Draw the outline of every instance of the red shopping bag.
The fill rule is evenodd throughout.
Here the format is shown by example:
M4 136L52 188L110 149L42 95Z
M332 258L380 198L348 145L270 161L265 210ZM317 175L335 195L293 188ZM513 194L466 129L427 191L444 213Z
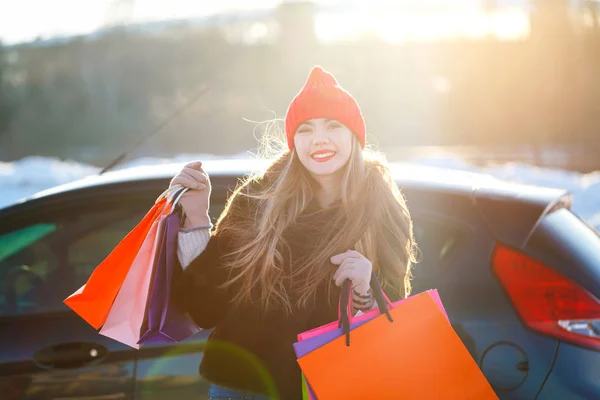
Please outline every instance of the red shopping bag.
M64 303L94 328L99 329L105 322L114 301L134 260L149 232L153 224L162 213L167 203L167 199L163 198L155 203L139 224L135 227L95 269L86 283L74 293L64 300Z
M345 307L340 307L343 314L341 321L345 334L299 358L298 362L307 381L318 400L375 398L388 399L498 399L495 393L434 299L428 291L411 297L389 310L386 304L378 284L372 286L382 312L379 316L351 329Z

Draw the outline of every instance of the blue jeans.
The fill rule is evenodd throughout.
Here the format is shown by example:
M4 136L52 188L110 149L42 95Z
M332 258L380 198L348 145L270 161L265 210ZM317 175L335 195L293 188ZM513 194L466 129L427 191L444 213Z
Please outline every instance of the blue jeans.
M210 385L209 392L208 400L269 400L269 398L263 395L259 395L250 393L246 393L238 391L215 385Z

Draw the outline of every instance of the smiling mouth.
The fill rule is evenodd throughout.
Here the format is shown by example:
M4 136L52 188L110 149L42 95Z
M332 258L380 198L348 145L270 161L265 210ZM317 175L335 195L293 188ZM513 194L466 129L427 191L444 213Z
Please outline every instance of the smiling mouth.
M325 152L320 152L312 154L311 156L314 160L319 161L325 161L331 159L336 153L332 151L329 151Z

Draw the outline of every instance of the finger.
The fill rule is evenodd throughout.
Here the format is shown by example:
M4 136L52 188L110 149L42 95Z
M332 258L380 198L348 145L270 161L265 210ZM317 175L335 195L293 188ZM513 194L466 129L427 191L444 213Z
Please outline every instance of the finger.
M201 170L201 172L204 176L206 181L209 182L210 182L210 179L207 173L203 170Z
M200 172L193 170L186 169L181 171L178 176L184 176L190 179L198 184L202 183L206 185L210 184L208 180L207 179L207 175L204 174Z
M337 282L340 276L346 272L349 271L354 271L355 267L355 265L350 261L344 261L338 268L335 272L333 276L333 279Z
M187 179L194 181L195 181L195 179L184 171L182 171L176 175L172 180L173 182L177 180L182 179L186 180Z
M330 261L334 264L339 265L344 260L348 258L360 258L363 256L360 253L350 250L343 253L331 257Z
M347 252L343 252L345 253L342 253L332 256L330 260L333 264L337 264L338 265L342 263L348 256Z
M197 160L196 160L185 165L184 168L190 168L196 170L200 170L202 167L202 162Z
M207 186L190 177L182 174L175 177L172 182L173 185L178 184L180 184L185 187L189 189L201 189L201 185L205 187Z
M202 171L193 169L191 168L185 167L182 171L182 172L195 179L199 182L205 182L207 181L207 177Z
M191 189L186 193L190 193L190 195L191 197L194 193L202 191L206 189L207 187L207 185L202 183L197 183L198 186L196 188L192 189Z
M353 270L350 268L341 272L338 277L335 281L336 286L341 287L346 280L352 280L353 274Z
M184 200L188 199L193 198L195 194L201 191L201 189L190 189L189 191L185 193L182 197L182 200Z
M347 253L349 257L362 258L364 258L364 255L359 252L355 250L349 250L345 253Z

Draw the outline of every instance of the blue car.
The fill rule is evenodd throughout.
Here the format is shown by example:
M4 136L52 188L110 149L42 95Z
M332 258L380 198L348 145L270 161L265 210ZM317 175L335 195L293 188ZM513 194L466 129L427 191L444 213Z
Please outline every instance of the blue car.
M564 191L512 184L477 174L403 165L392 170L405 195L415 223L415 235L422 254L414 270L413 293L437 287L454 328L501 399L600 399L600 235L570 211L570 196ZM145 345L137 351L101 335L65 306L62 301L85 282L93 270L140 220L182 165L172 164L118 170L46 190L0 210L0 398L7 400L57 399L140 400L207 399L208 385L197 373L207 333L203 331L178 345ZM216 219L239 177L261 165L252 161L230 160L203 163L213 183L211 216Z

